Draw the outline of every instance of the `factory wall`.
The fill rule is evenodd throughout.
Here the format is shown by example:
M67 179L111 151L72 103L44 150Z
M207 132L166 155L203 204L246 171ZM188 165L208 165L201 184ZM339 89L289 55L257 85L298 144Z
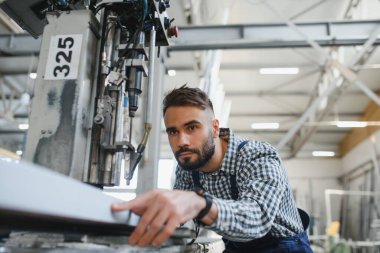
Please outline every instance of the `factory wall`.
M372 192L375 191L379 192L380 188L379 177L379 170L378 165L379 161L380 139L380 131L376 131L371 136L360 143L347 153L342 159L344 173L342 179L344 183L344 189L350 191ZM365 240L379 240L379 228L376 230L370 227L379 219L380 196L375 197L367 196L355 196L351 195L344 200L342 213L345 214L342 221L342 233L345 238L347 238L358 241Z
M342 189L342 185L339 181L339 177L342 175L343 171L342 163L340 159L327 159L323 160L319 159L292 159L290 160L285 160L284 164L287 170L290 182L298 207L299 207L307 211L313 219L314 226L311 227L311 233L315 235L325 234L326 226L326 216L325 193L325 189ZM336 207L332 207L333 217L339 215L339 209Z
M360 167L360 165L364 163L372 160L374 154L378 155L378 150L380 150L380 131L377 131L369 138L363 141L355 147L342 158L343 167L343 171L345 174L349 173L354 169Z

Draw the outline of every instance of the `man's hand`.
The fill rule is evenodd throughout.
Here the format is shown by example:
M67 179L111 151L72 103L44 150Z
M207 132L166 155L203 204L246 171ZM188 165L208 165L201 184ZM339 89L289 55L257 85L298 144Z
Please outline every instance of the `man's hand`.
M115 211L129 210L141 216L139 223L129 238L128 243L132 245L147 246L149 245L158 246L167 240L173 233L178 226L197 216L200 210L204 208L206 204L204 199L193 192L189 191L182 191L176 190L172 191L164 190L152 190L145 193L128 202L112 205L112 210Z

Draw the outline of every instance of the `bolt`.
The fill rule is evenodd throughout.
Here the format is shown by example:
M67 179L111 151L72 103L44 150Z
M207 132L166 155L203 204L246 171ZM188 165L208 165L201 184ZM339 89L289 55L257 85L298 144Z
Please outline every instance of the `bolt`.
M94 122L97 124L102 124L104 122L104 118L103 115L99 114L97 114L94 119Z

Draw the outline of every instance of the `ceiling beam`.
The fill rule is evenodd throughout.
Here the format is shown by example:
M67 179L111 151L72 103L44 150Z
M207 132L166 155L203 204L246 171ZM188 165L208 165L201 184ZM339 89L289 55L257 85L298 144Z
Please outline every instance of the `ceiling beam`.
M343 75L347 79L351 79L342 72L342 69L349 73L350 70L341 64L324 50L322 48L318 36L303 29L301 27L282 15L273 5L268 2L264 2L265 5L274 12L277 16L282 18L291 30L300 37L304 39L305 42L324 58L321 62L326 68L326 70L321 77L327 85L321 94L316 93L311 97L310 106L306 109L304 113L300 118L286 134L277 145L277 149L282 149L286 144L290 144L291 152L291 157L295 157L297 153L317 129L316 127L306 128L303 126L307 120L312 117L316 122L321 121L331 108L330 106L326 106L323 110L318 110L318 108L326 98L330 97L329 102L333 101L337 101L341 94L344 86L342 77ZM377 36L380 30L380 26L378 22L371 29L366 32L367 34L365 41L362 43L363 47L350 62L349 66L352 67L356 65L360 59L364 59L364 55L368 60L368 56L367 52L372 52L373 45L378 42ZM378 98L364 85L358 85L359 87L375 99ZM341 73L341 75L337 77L333 75L331 70L333 67L338 68ZM328 74L331 74L333 81L327 81ZM352 29L350 32L356 33ZM355 80L357 84L360 80ZM330 35L330 31L328 31L328 35ZM376 103L380 104L380 99L379 101ZM354 79L357 79L356 74Z
M5 35L0 35L0 52L4 54L11 55L24 55L39 54L41 43L41 38L37 39L34 39L31 35L27 34L13 34L9 35L3 34Z
M234 133L241 134L241 135L248 134L285 134L289 131L287 129L281 130L240 130L234 129ZM319 129L314 133L327 134L344 134L348 133L348 130L340 128L335 129L337 130L323 130Z
M303 114L289 113L267 113L263 114L255 113L231 113L230 116L230 118L239 117L291 117L298 118ZM340 112L339 115L339 117L360 117L363 115L360 113L344 113ZM18 118L23 119L28 118L28 114L19 113L14 115L14 118ZM331 112L330 115L335 116L336 114ZM0 95L0 99L4 99L1 97Z
M250 24L203 26L198 26L180 27L180 36L176 39L171 40L171 46L168 47L168 51L184 51L199 50L222 49L274 48L295 47L310 47L310 43L302 36L286 24L282 24ZM346 21L297 23L297 25L301 32L311 40L316 42L320 46L342 46L363 45L374 29L380 24L380 20L373 20L369 21ZM380 39L377 39L374 44L380 44Z
M284 67L282 68L290 67L294 67L294 64L283 64L280 66L277 64L262 64L255 62L227 62L223 63L223 61L220 65L220 69L223 70L258 70L261 68L265 68ZM188 64L184 63L186 64L175 64L169 65L165 68L169 69L173 69L177 71L194 71L194 64ZM308 69L316 69L316 64L315 64L309 63L311 64L303 64L302 67L303 70ZM370 66L368 67L372 67L374 66ZM171 55L168 56L171 57Z
M0 135L4 135L17 134L26 134L27 131L23 130L11 130L1 129L0 131Z
M241 49L264 48L305 47L310 47L310 45L304 38L294 31L284 23L279 24L249 24L202 26L190 26L180 27L180 34L179 38L170 40L172 45L168 47L168 51L186 51L216 49ZM362 21L352 21L318 22L298 23L296 24L310 39L314 40L321 46L340 46L363 45L369 36L371 31L380 24L380 20L366 20ZM32 53L38 54L40 49L41 39L35 39L31 36L27 34L14 34L10 35L0 35L0 52L12 55L29 55ZM380 38L374 42L374 46L380 44Z
M9 56L7 57L0 57L0 73L3 75L8 75L23 74L31 72L36 72L38 63L38 57L34 56Z
M239 135L256 134L285 134L289 131L287 129L281 130L252 130L254 129L244 130L234 129L234 133L241 134ZM319 130L315 133L326 134L344 134L348 133L349 130L341 128L337 128L335 129L327 130L317 129ZM166 133L163 129L160 133L166 136ZM0 133L1 135L1 130Z
M1 23L5 26L6 26L8 30L14 33L19 33L23 32L22 28L19 27L16 22L15 22L10 18L9 17L4 11L0 9L0 23ZM1 0L0 2L1 4Z
M366 62L374 50L373 45L376 40L378 35L380 32L380 24L372 32L368 39L364 44L362 49L349 61L348 68L336 60L331 60L329 67L332 68L336 68L340 73L340 77L335 78L334 83L330 83L329 86L324 94L329 97L327 106L325 106L323 110L318 111L314 110L313 117L316 122L321 121L332 109L341 96L348 85L353 83L359 86L362 92L374 100L380 105L380 100L377 95L361 82L358 78L356 74L359 70L351 71L350 69L360 62ZM293 133L293 138L289 141L291 148L291 152L294 157L297 153L318 128L316 127L307 127L301 126L297 131ZM324 96L324 95L313 98L312 105L319 105ZM286 137L278 144L285 144ZM307 111L311 110L312 106L310 106ZM341 78L347 79L345 81Z
M272 91L268 94L264 92L246 91L226 91L226 96L230 97L237 96L241 97L246 96L255 96L259 97L266 96L305 96L309 97L310 96L310 92L304 91ZM364 96L367 95L362 92L363 91L356 90L351 90L344 93L344 94L348 96ZM376 92L376 89L371 91Z
M231 113L230 116L230 118L235 117L292 117L297 118L301 117L302 114L292 113L249 113ZM360 113L341 113L341 111L338 115L340 116L338 117L359 117L363 115ZM329 112L331 113L326 115L330 115L334 116L337 114L334 112Z

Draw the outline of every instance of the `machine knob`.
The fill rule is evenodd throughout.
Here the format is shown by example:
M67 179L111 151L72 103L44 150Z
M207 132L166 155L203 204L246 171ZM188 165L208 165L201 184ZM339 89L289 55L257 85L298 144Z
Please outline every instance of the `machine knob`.
M173 26L167 30L167 34L169 38L173 37L174 36L177 38L179 34L179 30L177 26Z

